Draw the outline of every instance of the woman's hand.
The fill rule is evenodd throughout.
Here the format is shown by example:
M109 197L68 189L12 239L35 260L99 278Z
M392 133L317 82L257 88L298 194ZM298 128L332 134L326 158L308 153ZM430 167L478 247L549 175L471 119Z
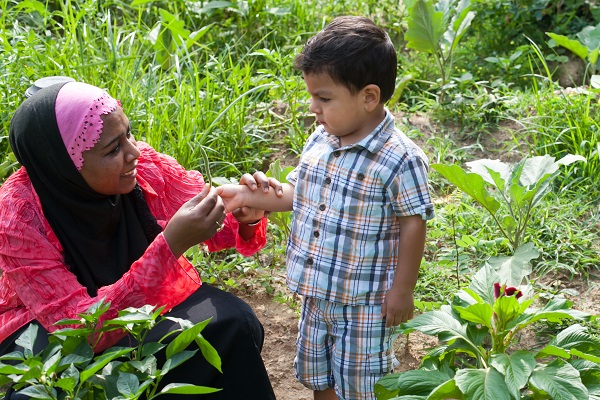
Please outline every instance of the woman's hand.
M223 201L218 195L216 189L206 184L202 191L187 202L182 205L169 222L164 231L164 236L171 250L176 258L180 256L191 247L212 238L215 234L221 228L225 218L225 207Z

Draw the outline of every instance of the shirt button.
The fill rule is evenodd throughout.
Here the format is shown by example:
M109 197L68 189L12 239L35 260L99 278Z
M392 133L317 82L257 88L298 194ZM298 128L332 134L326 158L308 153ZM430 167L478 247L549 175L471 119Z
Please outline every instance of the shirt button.
M308 258L306 262L308 266L309 265L313 265L314 261L313 258Z
M331 178L329 177L328 176L325 180L326 185L327 184L330 184L331 182Z
M322 211L323 211L327 208L326 207L324 204L320 204L322 205L319 205L319 209Z
M314 237L318 238L320 235L321 234L317 231L314 231L313 233Z
M366 176L362 173L358 173L357 178L362 181L365 177Z
M336 151L332 154L336 157L339 157L340 156L340 152L338 151Z

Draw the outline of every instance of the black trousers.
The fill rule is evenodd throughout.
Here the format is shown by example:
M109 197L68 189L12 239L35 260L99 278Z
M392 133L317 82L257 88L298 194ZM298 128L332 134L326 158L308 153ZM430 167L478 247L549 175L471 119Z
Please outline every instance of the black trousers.
M222 374L205 360L200 351L192 358L168 373L161 382L161 386L171 383L186 383L223 389L219 392L203 395L163 395L159 397L164 400L198 399L203 400L275 400L275 396L261 356L264 334L263 327L250 306L238 297L204 283L200 288L183 302L166 314L170 316L190 320L193 324L213 317L211 321L201 333L214 348L222 359ZM179 327L177 323L165 321L157 325L147 336L147 341L156 341L166 333ZM15 346L7 346L8 339L3 342L0 354L15 350ZM120 341L118 345L127 346L134 344L131 338L127 337ZM164 361L164 355L159 355L159 367ZM12 400L17 398L7 393L6 399ZM13 342L18 335L14 335ZM46 345L41 345L41 350Z

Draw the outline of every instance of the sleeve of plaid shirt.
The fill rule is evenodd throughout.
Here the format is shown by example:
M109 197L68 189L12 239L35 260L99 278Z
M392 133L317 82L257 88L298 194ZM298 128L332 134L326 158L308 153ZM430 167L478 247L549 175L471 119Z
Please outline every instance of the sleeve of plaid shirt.
M428 185L428 166L423 158L419 156L414 156L405 163L399 174L394 177L388 188L389 193L395 213L399 216L421 215L424 220L428 220L434 218L434 210Z

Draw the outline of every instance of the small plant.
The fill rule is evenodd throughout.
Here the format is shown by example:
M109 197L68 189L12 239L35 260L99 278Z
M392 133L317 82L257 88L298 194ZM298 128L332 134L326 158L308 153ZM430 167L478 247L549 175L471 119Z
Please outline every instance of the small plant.
M557 322L572 319L586 321L591 319L590 315L570 308L572 303L561 297L554 297L542 308L532 307L536 297L529 297L519 289L501 284L501 277L487 264L475 274L468 288L457 292L450 303L435 310L426 312L401 325L398 333L407 334L416 330L437 337L442 344L428 352L421 362L420 369L388 375L380 379L376 387L377 400L458 399L507 399L578 399L599 398L600 388L597 384L600 376L600 341L588 333L586 328L578 324L566 328L541 349L517 349L521 332L538 321Z
M441 88L438 100L440 104L444 103L445 86L448 81L453 62L453 53L475 16L475 12L471 11L470 0L454 0L437 2L433 0L403 0L408 12L408 28L405 35L406 47L420 51L432 54L439 69L441 80Z
M170 383L158 391L160 382L168 372L191 358L198 350L185 350L192 342L196 342L206 360L220 371L221 361L214 348L202 337L201 332L210 320L203 321L193 325L190 321L161 316L164 307L154 307L147 305L140 308L130 308L120 311L117 318L105 321L100 328L99 323L101 317L108 309L110 304L101 300L89 308L87 312L78 315L79 319L61 320L56 325L78 327L58 329L49 336L49 345L39 354L32 353L38 329L35 324L27 328L16 341L24 350L0 356L0 385L11 384L18 393L32 398L52 400L63 399L93 399L97 398L122 399L155 398L162 394L203 394L215 392L219 389L180 383ZM103 333L116 330L125 330L137 343L137 347L112 347L99 354L94 354L93 348ZM164 320L170 320L180 323L181 329L169 332L157 342L145 342L149 330ZM166 357L164 365L158 365L156 354L163 349ZM170 335L178 335L166 345L165 341Z
M539 255L533 244L524 242L526 231L531 219L534 215L534 208L539 205L542 199L551 189L551 181L559 175L559 167L578 161L585 161L584 157L576 155L568 155L557 161L548 154L524 159L513 165L496 160L484 159L466 163L472 172L467 172L457 165L431 164L433 168L461 190L470 196L488 211L504 238L508 240L513 252L512 256L491 257L488 262L493 265L506 283L512 286L516 286L522 283L522 279L530 273L529 262Z

